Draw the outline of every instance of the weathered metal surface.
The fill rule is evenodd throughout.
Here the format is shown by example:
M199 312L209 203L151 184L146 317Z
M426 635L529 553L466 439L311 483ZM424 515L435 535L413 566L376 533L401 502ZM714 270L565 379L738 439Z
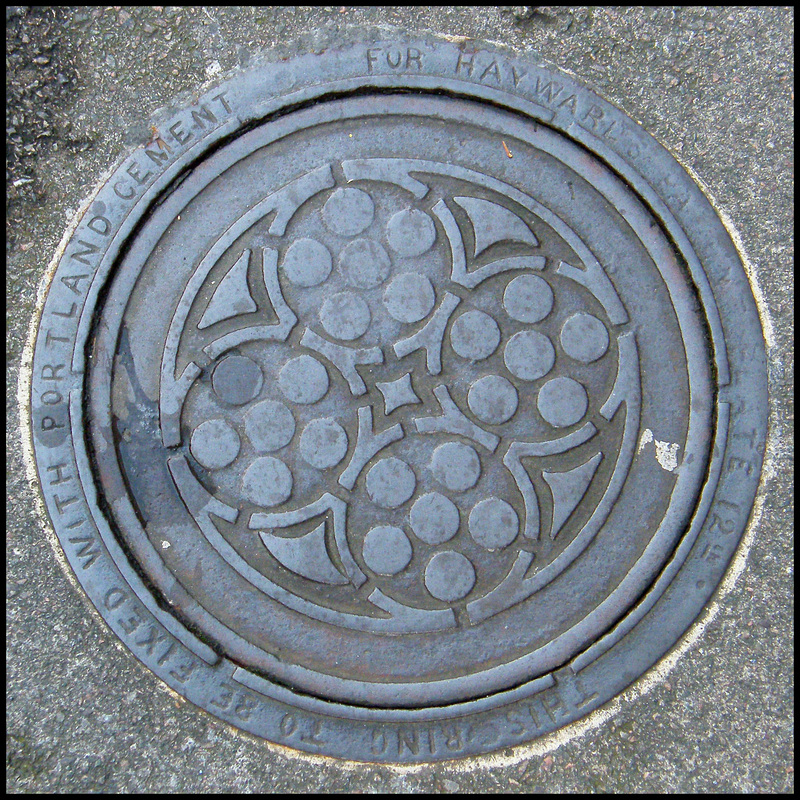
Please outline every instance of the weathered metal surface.
M502 54L428 41L309 55L233 78L163 124L101 187L76 229L52 281L36 342L32 396L34 448L48 510L77 578L112 629L151 670L189 700L244 730L298 749L360 760L409 762L459 757L528 741L579 718L608 701L664 654L695 619L718 583L746 524L759 475L766 427L765 355L755 304L736 250L705 197L672 157L624 114L566 76Z

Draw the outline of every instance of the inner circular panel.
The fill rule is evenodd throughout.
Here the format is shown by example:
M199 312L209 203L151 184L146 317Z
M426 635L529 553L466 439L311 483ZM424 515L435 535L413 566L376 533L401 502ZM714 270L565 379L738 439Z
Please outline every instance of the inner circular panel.
M322 103L259 127L227 145L190 174L155 211L118 267L98 331L116 341L112 374L91 370L91 436L99 481L109 496L117 532L156 590L168 599L177 581L199 604L180 613L233 660L267 676L335 700L399 707L470 700L517 684L556 667L606 631L651 582L683 532L705 470L712 394L702 327L685 273L657 222L612 171L561 135L482 104L425 97L374 96ZM647 432L681 467L668 469L644 447ZM448 501L421 504L429 525L413 525L415 502L434 491ZM392 282L408 274L424 277L398 292ZM414 527L446 533L418 536Z

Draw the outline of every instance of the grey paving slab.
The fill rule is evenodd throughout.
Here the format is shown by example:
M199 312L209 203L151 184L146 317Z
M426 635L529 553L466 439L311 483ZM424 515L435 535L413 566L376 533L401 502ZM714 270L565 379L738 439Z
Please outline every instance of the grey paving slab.
M8 97L7 382L7 789L12 792L178 792L189 791L526 792L539 791L788 792L793 790L793 671L792 324L793 12L788 9L601 9L533 7L407 8L292 7L242 9L139 7L65 9L14 7L7 12ZM739 235L761 293L771 365L772 439L771 470L748 541L751 547L710 620L681 657L670 659L587 727L523 752L502 753L496 758L402 770L309 759L244 736L169 694L97 621L63 572L36 511L20 444L17 377L41 278L72 215L103 174L129 150L149 137L151 115L175 99L186 101L199 84L265 58L274 59L394 32L485 39L519 52L534 52L583 79L636 119L696 174Z

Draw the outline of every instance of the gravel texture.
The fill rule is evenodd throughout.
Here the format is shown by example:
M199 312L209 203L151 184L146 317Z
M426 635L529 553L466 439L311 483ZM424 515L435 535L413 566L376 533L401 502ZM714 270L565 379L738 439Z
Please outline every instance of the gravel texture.
M8 416L7 629L7 789L12 792L579 792L793 792L792 418L793 11L787 8L635 9L536 7L267 7L227 8L125 7L7 7L7 402ZM532 51L577 75L631 115L698 175L737 229L760 284L771 319L771 386L776 465L744 571L696 643L644 697L623 701L613 717L545 754L521 756L509 767L481 760L422 767L410 772L296 756L240 734L171 695L96 620L60 568L35 511L35 500L26 480L18 427L17 374L41 278L74 211L102 176L121 156L148 137L151 114L176 99L184 99L207 78L246 66L265 52L270 59L360 38L362 29L379 26L387 36L392 29L492 40L520 52Z

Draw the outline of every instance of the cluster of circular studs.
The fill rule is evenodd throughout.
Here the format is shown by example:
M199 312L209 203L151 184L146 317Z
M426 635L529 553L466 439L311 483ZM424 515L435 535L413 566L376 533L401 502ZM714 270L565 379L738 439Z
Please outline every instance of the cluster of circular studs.
M302 320L312 330L320 330L339 346L352 347L372 328L383 326L375 314L386 313L391 320L411 329L431 316L446 293L410 260L429 254L440 237L430 212L409 206L393 209L379 225L374 198L364 189L347 187L331 190L320 211L324 230L294 237L283 253L279 272L297 296L337 276L336 289L315 306L316 318ZM428 553L420 576L429 596L446 603L462 600L472 592L480 567L454 544L460 531L484 552L502 551L518 538L522 525L519 512L505 499L490 493L459 508L458 497L477 485L483 471L478 448L454 438L435 447L423 471L433 477L436 487L419 482L413 466L399 457L379 451L363 477L366 496L376 508L390 512L406 508L405 524L372 524L363 536L361 555L365 566L376 576L390 577L400 574L411 564L418 540ZM298 436L297 407L310 407L328 396L333 382L328 367L313 354L290 355L266 382L277 386L282 399L261 399L265 373L256 361L240 353L223 355L213 369L210 385L222 406L245 407L237 425L221 417L202 421L191 434L191 452L197 462L211 472L231 465L241 451L242 436L250 443L251 461L240 469L239 486L242 498L264 509L278 508L293 497L295 478L281 451L296 441L296 453L306 466L321 471L342 467L355 442L346 430L349 420L323 414L306 420ZM585 418L590 402L585 388L577 379L553 374L557 347L539 325L550 317L557 302L551 284L542 276L524 270L494 286L502 288L498 314L472 307L453 314L443 335L456 358L480 368L482 361L494 365L470 383L465 406L479 424L501 428L520 412L520 388L537 382L536 407L541 418L555 429L570 427ZM559 338L562 352L575 361L586 365L598 360L610 349L607 326L595 315L580 310L562 321ZM412 387L411 374L377 387L385 394L387 416L397 406L422 402ZM369 302L371 289L380 291L380 303ZM373 401L372 387L368 387L367 401ZM429 413L421 406L418 417ZM387 353L392 343L382 342Z

